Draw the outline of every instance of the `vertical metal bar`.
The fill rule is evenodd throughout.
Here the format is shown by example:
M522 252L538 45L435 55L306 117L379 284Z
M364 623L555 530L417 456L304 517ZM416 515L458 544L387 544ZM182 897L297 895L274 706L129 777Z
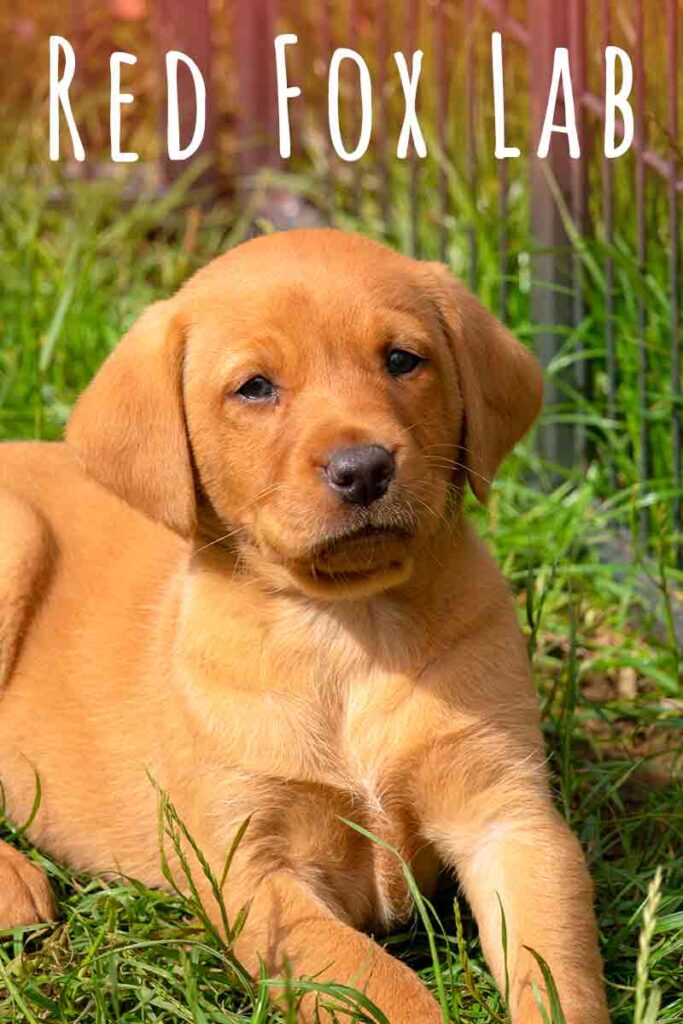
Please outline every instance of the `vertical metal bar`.
M639 278L637 304L638 393L639 413L639 473L641 488L645 486L651 475L650 443L648 416L648 357L646 331L647 323L644 293L647 251L646 198L646 169L644 154L646 144L645 99L646 84L645 80L644 21L643 0L634 0L634 15L636 42L635 97L635 191L636 213L636 246ZM644 506L639 513L639 527L641 543L646 543L649 533L649 510Z
M390 205L387 125L387 67L389 59L390 27L389 21L388 0L376 0L377 62L377 91L378 97L377 120L377 157L379 181L379 204L384 234L388 234L390 226Z
M571 0L569 18L570 51L572 59L572 82L575 101L576 119L582 154L580 159L571 161L571 207L572 217L579 240L572 250L572 316L574 328L579 329L585 317L584 284L584 272L581 247L588 230L588 208L587 204L588 186L589 142L586 124L584 97L586 90L586 0ZM587 400L592 399L593 385L592 363L586 358L584 345L582 345L582 358L575 362L575 385L579 393ZM590 456L586 428L578 427L577 432L577 450L586 461Z
M466 0L466 64L467 86L467 144L468 184L471 202L474 208L476 200L477 166L476 137L476 64L475 35L475 0ZM472 222L468 227L469 283L472 290L476 289L478 278L478 253L475 226Z
M605 158L602 165L602 197L606 251L604 268L605 272L605 342L607 385L607 417L612 423L616 422L618 413L617 398L618 372L614 325L614 262L612 254L614 239L614 172L612 160ZM612 21L611 0L603 0L602 7L603 48L611 44ZM611 461L610 470L612 483L615 487L617 483L616 465Z
M437 0L434 12L434 37L435 53L437 134L439 149L438 186L438 255L441 262L447 259L448 234L448 186L446 166L448 155L448 136L447 129L448 107L448 90L446 64L446 33L444 0Z
M207 91L206 128L198 154L204 156L215 153L215 127L213 109L211 102L212 91L211 86L211 20L208 0L199 0L190 6L179 0L155 0L152 11L152 28L156 43L158 64L162 76L164 55L168 50L180 50L195 61L206 83ZM180 74L178 82L180 121L180 138L185 142L191 137L194 123L195 101L194 89L188 75ZM166 177L171 180L179 176L188 166L184 161L171 161L166 158L164 162ZM213 168L205 173L204 180L211 180L214 175ZM272 47L272 36L268 36L268 45Z
M671 383L672 409L672 476L675 490L672 509L673 528L675 537L674 553L676 564L681 562L682 505L680 492L682 481L681 448L682 433L681 412L681 357L679 288L680 284L680 231L679 200L677 184L679 163L678 154L679 126L678 71L678 0L667 0L668 65L669 177L668 187L670 263L669 267L671 315Z
M85 5L84 0L69 0L68 7L69 34L78 58L82 52L86 33L85 16Z
M413 149L409 154L410 168L410 182L409 186L410 218L409 250L412 256L419 257L419 192L419 171L417 155ZM419 25L419 15L418 0L408 0L408 16L407 31L408 51L411 55L417 48Z
M508 282L509 268L509 233L508 228L509 200L508 161L501 158L498 162L499 203L500 230L499 235L499 267L500 287L499 302L501 319L506 322L508 318L509 292ZM503 32L508 12L508 0L501 0L499 11L501 33Z
M277 121L274 64L272 50L275 33L276 7L275 0L236 0L235 65L237 72L238 130L239 149L238 162L241 176L251 176L264 166L277 166L279 158L273 144ZM178 0L162 0L163 3L183 8L188 22L192 23L197 17L199 4L188 4ZM207 0L201 0L202 5L207 6ZM179 45L179 49L187 51L185 46Z
M531 228L537 248L533 256L531 311L537 330L536 340L539 357L545 367L553 361L563 346L566 330L572 324L571 269L571 244L550 183L551 178L568 206L570 193L570 160L566 136L555 134L552 139L547 160L531 157ZM533 28L532 43L529 50L532 118L532 152L536 153L544 118L556 46L568 46L569 27L567 6L562 3L549 3L545 0L527 0L528 22ZM539 448L545 459L558 466L571 467L575 464L576 433L572 424L555 418L543 426L538 435ZM557 372L547 381L546 406L557 411L566 401L566 386L570 373L563 378ZM562 120L562 111L558 110L554 119Z
M292 32L297 35L296 9L292 10L286 2L280 4L279 0L252 0L252 3L265 2L271 5L270 21L273 27L273 40L278 33ZM292 157L295 161L303 155L306 149L305 132L306 125L305 104L301 102L294 102L290 106L291 139ZM289 49L288 64L290 65L289 78L292 83L302 83L306 81L308 69L304 49L300 46L294 46ZM277 89L273 101L274 113L277 117Z
M324 182L324 202L328 219L332 219L334 211L334 182L332 156L332 149L326 124L321 134L324 141L324 161L325 165ZM320 7L320 43L322 54L326 69L329 69L332 51L331 17L330 0L321 0Z
M88 5L86 0L69 0L68 11L69 37L75 50L76 60L80 69L84 63L87 69L92 62L88 61L87 42L89 36L87 21ZM155 30L156 37L155 58L156 66L159 77L163 82L163 51L161 47L161 42ZM92 180L94 176L94 166L91 161L87 160L79 167L80 175L87 180ZM157 122L159 138L164 139L166 131L166 118L159 117ZM88 127L87 123L80 130L86 152L89 148ZM166 174L168 161L162 159L161 163ZM155 23L153 27L156 31L157 27Z
M349 48L358 51L360 9L359 8L359 0L349 0L348 7L349 31ZM352 212L357 218L361 215L363 188L360 160L354 163L352 171L353 178L352 193ZM359 118L353 117L354 127L359 127Z

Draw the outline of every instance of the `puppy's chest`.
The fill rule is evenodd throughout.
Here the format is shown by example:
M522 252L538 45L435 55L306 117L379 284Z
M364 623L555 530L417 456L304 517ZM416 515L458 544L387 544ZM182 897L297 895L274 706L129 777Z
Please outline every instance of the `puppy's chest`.
M246 665L244 678L237 672L227 685L209 691L201 684L191 689L208 699L197 706L203 723L211 722L213 763L222 781L214 821L223 821L227 842L235 825L250 817L249 845L265 872L283 865L310 883L322 897L357 926L386 927L405 916L409 903L400 857L410 864L422 888L431 889L438 867L420 834L410 777L421 748L449 726L445 706L408 672L390 672L369 664L349 643L335 659L325 643L310 644L310 635L300 645L276 650L268 641L259 647L259 658L233 660L233 665Z
M228 761L246 771L296 783L322 785L354 793L362 801L378 810L386 805L385 795L391 791L395 801L402 788L402 777L416 751L453 725L444 702L421 690L410 676L366 673L342 680L312 673L306 684L293 690L267 688L258 692L233 691L223 699L220 731Z
M347 751L331 759L315 779L272 776L255 780L260 795L252 813L252 838L266 868L284 866L312 886L321 898L356 926L382 930L407 917L411 908L401 861L409 863L422 889L431 891L438 868L421 838L416 814L411 806L404 766L399 763L384 763L380 757L365 763Z
M409 863L422 889L432 890L438 868L421 836L409 781L413 756L425 737L439 727L440 715L427 699L418 697L411 679L369 675L350 681L345 689L307 701L307 742L288 714L284 699L280 708L281 722L288 721L289 737L269 759L261 761L261 771L253 776L258 796L252 836L267 859L282 860L356 925L384 928L405 917L410 908L401 858Z

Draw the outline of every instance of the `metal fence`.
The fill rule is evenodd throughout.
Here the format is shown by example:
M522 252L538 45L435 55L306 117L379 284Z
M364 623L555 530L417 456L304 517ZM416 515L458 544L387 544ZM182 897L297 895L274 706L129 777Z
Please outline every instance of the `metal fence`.
M617 234L632 236L637 278L631 310L637 423L632 442L643 493L664 464L670 484L670 514L676 534L681 534L681 400L679 204L683 183L680 173L678 56L680 12L677 0L626 0L355 0L309 4L285 0L215 0L210 11L207 1L158 0L160 31L167 47L172 41L167 27L210 75L211 41L218 20L232 25L237 172L246 179L262 168L307 171L319 180L318 204L328 212L340 202L347 212L362 217L370 193L379 230L418 256L422 254L424 217L433 228L430 254L448 258L452 232L463 228L463 208L455 225L451 168L458 168L474 215L464 218L466 273L474 290L480 287L480 252L483 236L475 217L482 189L496 195L497 306L505 320L515 297L517 249L510 233L515 178L523 177L532 239L530 307L536 350L545 365L554 363L571 333L581 339L564 371L552 374L547 402L552 414L541 436L542 454L560 467L576 466L596 456L609 464L608 443L600 447L600 433L571 416L572 394L590 397L604 404L604 421L613 432L634 412L620 395L619 337L625 319L616 316L619 300ZM320 124L325 117L324 77L334 46L355 48L372 65L375 102L372 153L350 166L334 156ZM396 165L388 145L395 91L390 80L392 47L408 53L424 47L427 115L438 157L427 163L411 152L401 180L406 229L398 239L392 224L396 214ZM501 31L505 48L516 50L512 105L523 105L529 144L526 160L492 162L482 156L482 133L491 134L490 38L493 30ZM601 51L622 35L634 65L634 146L623 162L604 158L596 144L605 121ZM554 136L547 161L535 159L556 47L568 46L582 160L569 159L566 137ZM305 98L292 104L294 155L284 168L277 154L277 113L272 38L281 31L297 33L315 60L292 53L292 80L306 84ZM659 259L667 247L668 394L652 392L648 266L655 249ZM604 315L586 337L587 241L599 236L602 245L592 256L600 264ZM651 512L644 502L638 512L641 538L651 530ZM307 148L300 140L313 137L317 142ZM462 135L453 139L453 117ZM208 145L216 138L210 127Z

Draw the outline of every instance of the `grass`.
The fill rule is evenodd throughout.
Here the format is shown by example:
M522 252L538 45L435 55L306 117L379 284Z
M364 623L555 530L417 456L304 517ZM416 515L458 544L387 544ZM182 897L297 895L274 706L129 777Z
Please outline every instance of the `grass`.
M676 627L677 601L683 578L671 565L668 508L671 486L665 459L647 489L638 485L633 439L634 359L627 330L637 279L626 241L619 239L617 256L624 304L621 344L620 427L604 422L604 383L598 371L595 403L580 400L579 411L601 445L615 452L618 471L616 488L601 460L557 483L528 447L513 459L498 483L487 516L474 511L516 593L542 706L557 804L582 840L596 884L602 948L615 1024L671 1024L683 1021L683 806L679 768L683 720ZM174 290L192 270L240 238L244 223L227 204L207 211L187 202L185 181L169 194L124 203L120 181L66 185L60 203L53 202L55 181L32 164L19 146L10 155L0 186L7 200L0 205L0 437L58 438L76 395L136 313L150 301ZM20 831L4 822L0 834L26 851L49 872L59 901L59 923L15 932L0 942L0 1020L16 1022L283 1022L294 1018L268 1006L267 979L248 980L219 936L196 921L194 903L176 893L153 892L134 881L113 883L73 875L28 846ZM469 1024L509 1019L482 958L472 920L451 891L432 908L420 901L412 927L386 941L391 951L413 965L457 1020ZM649 506L658 527L655 548L645 556L625 554L612 538L627 537L642 502ZM597 349L601 332L601 281L595 247L588 252L589 308L581 331ZM654 261L649 289L656 300L651 339L655 354L666 351L665 267ZM513 326L523 338L532 336L522 277L514 275ZM656 429L668 430L664 356L651 369L660 396ZM496 288L496 254L482 249L482 292L491 301ZM494 211L484 198L477 214L483 238ZM530 483L531 472L546 479L544 491ZM567 338L566 360L580 338ZM522 223L521 212L512 210L511 224Z

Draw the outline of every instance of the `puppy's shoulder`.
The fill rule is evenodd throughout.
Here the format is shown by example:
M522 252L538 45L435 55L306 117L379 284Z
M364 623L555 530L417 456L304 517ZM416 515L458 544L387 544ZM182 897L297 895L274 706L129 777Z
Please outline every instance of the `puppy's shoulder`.
M9 441L0 443L0 487L31 500L43 503L52 489L67 489L72 481L83 477L75 454L65 443L41 441Z

